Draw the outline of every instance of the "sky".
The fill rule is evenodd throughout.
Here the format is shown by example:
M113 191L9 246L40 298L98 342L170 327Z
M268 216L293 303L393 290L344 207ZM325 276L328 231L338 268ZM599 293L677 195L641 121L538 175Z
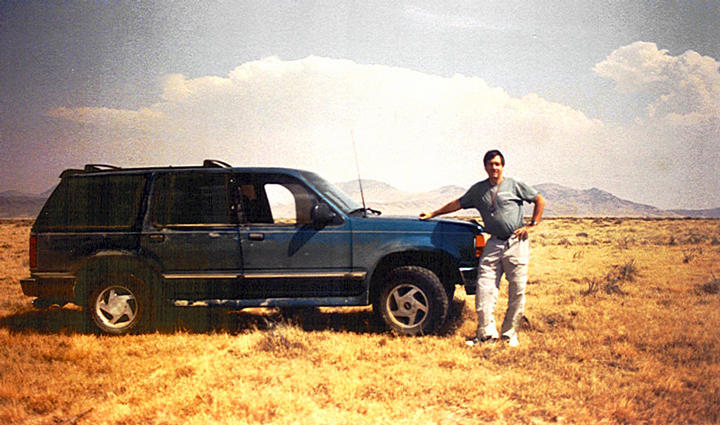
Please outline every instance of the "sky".
M624 199L664 208L720 208L720 1L333 1L178 1L174 2L0 1L0 189L39 194L56 184L61 170L93 163L133 166L200 164L204 158L220 159L237 166L280 166L313 170L334 183L358 178L380 180L403 190L420 192L448 185L467 186L486 177L481 160L486 150L501 149L506 159L505 175L531 184L554 183L577 189L600 188Z

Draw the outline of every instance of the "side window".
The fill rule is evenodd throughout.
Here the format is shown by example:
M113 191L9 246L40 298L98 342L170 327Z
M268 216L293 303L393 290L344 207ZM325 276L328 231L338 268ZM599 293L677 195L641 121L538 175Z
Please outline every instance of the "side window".
M273 222L277 224L282 224L293 225L297 223L295 200L293 194L285 185L272 183L263 185L267 196L270 209L273 218Z
M138 217L143 195L146 179L144 175L89 176L83 175L65 178L47 201L37 220L36 227L41 230L121 230L133 228Z
M225 174L215 173L188 173L186 174L166 174L158 177L155 187L153 200L152 219L153 224L160 226L208 225L231 225L235 223L234 214L232 214L228 197L228 178Z
M247 223L257 223L283 225L303 225L311 222L311 210L318 202L317 196L302 184L285 176L264 176L251 181L241 183L238 190L241 201L241 216Z
M267 197L264 190L263 186L255 183L247 182L242 182L238 188L239 216L240 222L247 223L260 223L271 224L274 222Z

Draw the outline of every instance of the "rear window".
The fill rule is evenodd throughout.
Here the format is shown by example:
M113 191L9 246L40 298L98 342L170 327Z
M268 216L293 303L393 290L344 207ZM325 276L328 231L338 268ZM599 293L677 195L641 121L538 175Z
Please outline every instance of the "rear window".
M98 230L128 230L133 228L137 221L142 200L146 178L142 175L109 175L101 176L82 175L63 178L61 183L48 200L39 215L35 225L37 231L59 231L70 230L74 231L83 230L87 231Z

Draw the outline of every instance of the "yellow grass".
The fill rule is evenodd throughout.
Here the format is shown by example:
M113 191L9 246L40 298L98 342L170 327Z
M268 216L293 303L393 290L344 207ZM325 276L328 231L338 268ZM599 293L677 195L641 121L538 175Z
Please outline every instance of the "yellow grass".
M513 349L501 344L469 348L463 342L474 331L473 299L459 289L453 304L455 319L444 336L402 338L386 333L367 308L313 310L283 317L275 310L255 310L223 314L194 311L182 315L175 329L137 336L99 337L83 332L81 310L73 306L36 312L21 292L18 280L27 275L28 221L0 221L0 423L6 424L168 424L249 423L301 424L654 423L720 423L720 220L652 220L614 219L553 219L544 221L534 235L526 320L519 348ZM505 300L501 298L498 315L503 313Z

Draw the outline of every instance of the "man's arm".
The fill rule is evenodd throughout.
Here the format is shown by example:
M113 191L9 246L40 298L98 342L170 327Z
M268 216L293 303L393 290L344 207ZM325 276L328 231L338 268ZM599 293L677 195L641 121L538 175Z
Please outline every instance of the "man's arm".
M544 209L545 203L545 199L542 195L538 194L533 202L534 206L533 212L531 220L531 224L522 227L514 232L514 235L523 240L527 239L529 233L533 231L535 227L541 220Z
M462 209L459 199L455 199L457 200L452 201L440 208L430 213L420 212L420 219L423 220L429 219L434 217L440 215L451 213Z
M536 224L540 222L542 215L544 211L545 203L545 199L542 195L538 194L534 202L534 207L533 214L531 220Z

